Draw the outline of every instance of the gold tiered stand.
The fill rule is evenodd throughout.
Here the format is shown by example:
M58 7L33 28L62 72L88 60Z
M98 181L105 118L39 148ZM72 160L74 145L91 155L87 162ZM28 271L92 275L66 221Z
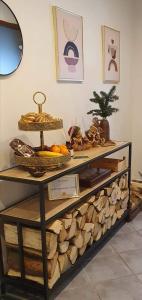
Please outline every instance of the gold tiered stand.
M60 167L70 160L71 158L70 154L54 157L37 157L39 156L31 157L27 157L19 156L15 153L15 161L18 165L23 166L30 168L34 168L39 167L45 170L56 168ZM18 122L18 126L20 130L27 131L39 131L40 133L40 149L44 151L44 131L55 130L63 128L63 123L62 119L58 119L54 118L49 115L49 121L43 122L33 122L27 123L22 121L22 119ZM34 102L38 105L38 113L40 114L43 112L42 107L43 105L46 101L46 96L44 93L40 92L36 92L35 94L34 92L33 98ZM43 100L42 101L36 100L36 99L38 95L42 95L43 96Z

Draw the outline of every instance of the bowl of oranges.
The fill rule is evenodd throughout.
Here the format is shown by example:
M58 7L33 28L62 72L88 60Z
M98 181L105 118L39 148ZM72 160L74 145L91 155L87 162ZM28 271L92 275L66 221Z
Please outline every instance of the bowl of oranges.
M46 146L45 145L41 151L41 147L37 147L33 148L35 154L31 157L27 157L15 155L15 157L16 163L22 166L29 167L38 167L42 168L46 170L53 169L61 167L68 162L71 158L70 152L66 146L67 145L61 144L63 145L53 145L50 147Z

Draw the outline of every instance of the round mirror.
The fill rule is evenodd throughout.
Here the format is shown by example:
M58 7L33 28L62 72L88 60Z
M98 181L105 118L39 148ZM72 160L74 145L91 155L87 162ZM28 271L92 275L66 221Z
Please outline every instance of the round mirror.
M23 43L22 34L19 25L15 16L11 10L4 1L0 0L0 75L7 75L13 73L18 67L21 61L23 52Z

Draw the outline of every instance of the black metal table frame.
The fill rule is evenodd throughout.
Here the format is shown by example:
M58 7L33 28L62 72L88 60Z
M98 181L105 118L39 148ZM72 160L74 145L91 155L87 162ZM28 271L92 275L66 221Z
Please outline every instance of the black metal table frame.
M1 295L5 293L7 284L12 284L23 289L29 289L30 291L43 293L45 300L51 299L55 297L68 283L84 266L103 246L114 234L124 222L129 221L130 201L131 166L132 145L129 141L128 143L122 145L117 148L107 152L89 160L78 166L65 170L58 174L41 182L34 182L30 180L18 179L10 177L4 177L0 175L0 179L3 179L7 181L22 182L28 184L38 184L39 189L40 209L40 222L33 221L19 218L15 217L7 216L1 213L0 218L0 228L1 236L4 236L4 224L13 224L17 226L18 238L20 269L21 273L21 277L13 277L9 275L5 275L4 272L3 256L2 241L0 244L0 289ZM96 193L100 190L107 186L117 178L121 177L124 173L128 173L128 180L129 196L128 207L121 219L117 221L103 236L99 241L93 243L93 245L88 247L82 257L79 257L75 264L68 270L62 274L60 278L52 289L53 290L48 289L47 257L46 234L46 228L47 224L56 218L63 215L67 211L73 207L75 207L81 202L83 203L88 197ZM58 213L53 217L47 220L45 218L45 201L44 188L45 184L58 178L74 171L79 170L86 165L96 160L110 155L123 149L128 147L128 167L124 170L112 178L108 179L105 183L96 188L94 185L94 190L82 197L74 204L72 204ZM23 242L22 227L35 228L41 231L42 249L42 257L43 269L44 285L39 284L25 278L24 253Z

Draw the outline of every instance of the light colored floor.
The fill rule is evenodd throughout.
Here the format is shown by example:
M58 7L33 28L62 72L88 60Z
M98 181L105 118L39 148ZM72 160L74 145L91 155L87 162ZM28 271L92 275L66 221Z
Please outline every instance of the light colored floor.
M89 264L85 267L61 293L55 300L142 300L142 212L130 223L125 224L116 235L112 238Z
M142 300L142 211L132 222L124 225L120 230L104 247L88 264L59 295L55 300ZM39 296L20 292L20 295L16 295L12 297L8 295L2 299L36 300L42 300L43 298Z

